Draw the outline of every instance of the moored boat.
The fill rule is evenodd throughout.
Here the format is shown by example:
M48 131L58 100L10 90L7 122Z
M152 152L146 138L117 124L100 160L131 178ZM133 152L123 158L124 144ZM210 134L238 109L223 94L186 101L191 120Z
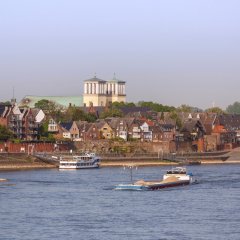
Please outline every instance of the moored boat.
M100 161L101 163L100 157L99 157L94 153L85 153L81 155L77 155L73 156L70 158L64 157L66 158L61 157L60 160L59 165L59 169L82 169L95 168L99 168L100 166Z

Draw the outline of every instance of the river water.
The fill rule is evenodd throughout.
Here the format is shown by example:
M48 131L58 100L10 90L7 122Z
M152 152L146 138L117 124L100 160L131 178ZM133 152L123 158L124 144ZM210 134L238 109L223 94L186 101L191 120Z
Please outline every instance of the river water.
M120 168L106 168L86 170L72 170L62 171L56 170L40 170L0 172L0 178L8 178L8 182L0 183L0 240L39 240L56 239L60 240L73 239L80 239L89 240L93 239L110 240L131 239L142 240L187 239L240 240L240 165L201 165L199 166L189 166L189 170L200 180L200 184L157 191L148 191L136 192L111 190L112 185L129 181L129 172ZM142 167L133 171L133 178L138 179L160 179L168 167Z

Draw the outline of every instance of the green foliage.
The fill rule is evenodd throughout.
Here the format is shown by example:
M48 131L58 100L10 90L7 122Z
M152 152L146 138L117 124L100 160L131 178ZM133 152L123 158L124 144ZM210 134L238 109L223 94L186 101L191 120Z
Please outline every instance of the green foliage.
M164 112L161 112L161 114L160 119L163 120L164 120Z
M115 142L125 142L125 140L124 139L117 136L114 138L112 138L112 141ZM116 147L117 148L120 146L115 146L114 149Z
M21 143L21 139L13 139L12 142L15 143Z
M123 113L118 109L113 107L111 108L106 110L100 114L100 118L104 119L108 117L122 117L123 115Z
M87 113L89 114L85 114L84 117L84 121L91 122L95 122L97 119L96 115L91 113Z
M74 107L72 110L72 121L74 121L85 120L86 116L86 112L85 114L81 109Z
M0 141L6 141L12 138L13 138L13 133L10 131L4 126L0 125Z
M149 107L152 111L161 112L171 112L175 110L175 107L171 106L164 105L157 103L152 102L148 102L140 101L142 102L138 102L138 106L143 107Z
M182 128L183 124L180 118L179 117L177 112L175 111L173 112L171 112L170 117L172 119L176 121L176 125L179 129Z
M240 102L235 102L231 105L230 105L226 108L226 112L232 114L240 114Z
M183 104L181 105L177 108L178 113L179 112L184 112L188 113L197 112L203 112L203 110L199 108L184 104Z
M50 101L46 99L43 99L41 100L36 103L35 102L35 107L43 110L44 111L45 110L46 112L49 108Z
M55 140L54 136L53 134L48 132L48 122L44 122L46 123L42 124L39 130L40 138L41 141L49 141L54 142Z
M81 121L95 122L97 118L95 114L90 113L86 113L78 107L75 107L69 106L67 110L63 112L64 111L60 111L56 112L55 116L55 120L58 122L69 122L82 120Z
M48 122L44 122L40 127L39 130L40 138L44 137L48 137Z
M139 139L131 137L128 137L127 141L132 142L138 142L139 140Z
M188 105L184 104L180 105L177 109L178 112L192 112L192 107Z
M225 113L224 110L220 109L222 108L216 107L211 107L213 108L209 108L204 111L210 113L224 114Z
M50 115L54 118L57 119L55 118L59 117L60 114L61 117L61 112L63 109L63 107L59 105L52 101L50 101L46 99L43 99L41 100L36 103L35 102L35 107L43 110L46 114Z
M7 105L11 105L11 102L10 101L6 101L4 102L0 102L0 104Z
M137 105L135 103L131 102L127 103L121 102L113 102L111 105L111 107L117 108L122 107L134 107Z

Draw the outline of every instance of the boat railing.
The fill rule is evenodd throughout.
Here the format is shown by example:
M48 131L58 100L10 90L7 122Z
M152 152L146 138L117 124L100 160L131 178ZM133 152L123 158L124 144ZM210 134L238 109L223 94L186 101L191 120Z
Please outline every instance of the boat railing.
M186 174L186 168L180 167L177 167L173 168L171 170L167 170L167 172L165 173L170 174Z

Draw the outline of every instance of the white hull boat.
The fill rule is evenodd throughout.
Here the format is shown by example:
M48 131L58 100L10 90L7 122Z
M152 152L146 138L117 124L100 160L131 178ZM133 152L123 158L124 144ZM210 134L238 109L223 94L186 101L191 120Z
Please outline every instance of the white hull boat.
M59 164L59 169L84 169L95 168L99 168L100 166L100 158L93 153L86 153L82 155L73 156L72 158L63 158L61 157Z

